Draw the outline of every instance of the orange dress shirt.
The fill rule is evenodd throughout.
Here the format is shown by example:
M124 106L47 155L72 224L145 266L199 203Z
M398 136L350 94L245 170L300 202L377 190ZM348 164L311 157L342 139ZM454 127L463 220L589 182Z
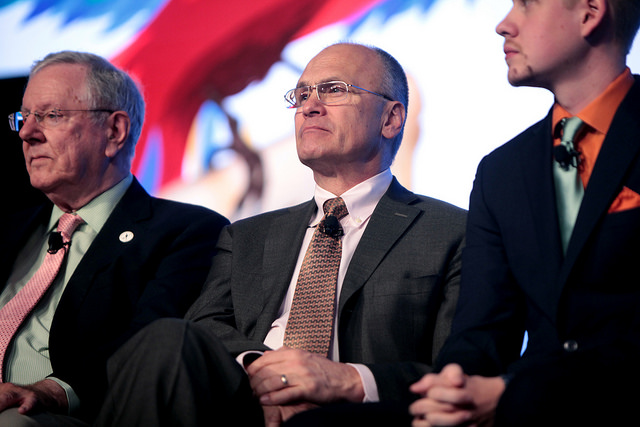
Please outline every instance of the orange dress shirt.
M619 76L593 101L576 115L588 125L578 139L576 145L578 151L582 153L579 169L580 176L586 189L601 147L614 116L619 106L631 87L634 83L634 79L629 68L626 68L624 72ZM622 191L616 198L609 209L609 213L640 207L640 195L627 187L623 187ZM560 120L573 116L557 103L553 106L552 121L552 129L556 129ZM560 135L553 135L554 146L561 143Z

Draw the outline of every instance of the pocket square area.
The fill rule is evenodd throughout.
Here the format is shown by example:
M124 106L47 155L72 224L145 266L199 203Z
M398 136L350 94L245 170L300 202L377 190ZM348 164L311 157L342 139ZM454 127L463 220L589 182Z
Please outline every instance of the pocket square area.
M614 213L636 208L640 207L640 195L636 192L625 186L622 190L618 195L609 208L608 213Z

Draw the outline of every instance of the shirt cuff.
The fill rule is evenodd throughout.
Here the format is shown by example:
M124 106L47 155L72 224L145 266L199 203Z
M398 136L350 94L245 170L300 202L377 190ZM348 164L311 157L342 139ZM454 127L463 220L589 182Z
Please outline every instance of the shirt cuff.
M80 401L78 397L70 385L63 381L55 377L50 377L47 377L47 379L53 380L63 388L66 394L68 405L68 415L72 416L79 410L80 406Z
M364 390L365 395L362 403L371 402L379 402L379 395L376 382L374 376L368 367L364 366L366 365L349 363L347 364L355 368L360 376L361 380Z
M264 354L260 351L246 351L239 354L236 358L236 360L245 371L246 373L246 368L253 362L258 358Z

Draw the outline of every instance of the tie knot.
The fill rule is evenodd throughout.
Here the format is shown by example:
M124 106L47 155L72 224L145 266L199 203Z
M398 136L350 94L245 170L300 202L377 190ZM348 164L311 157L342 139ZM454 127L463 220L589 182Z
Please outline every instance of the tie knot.
M59 220L57 229L63 236L65 241L68 241L75 230L78 226L85 221L78 215L76 214L64 213Z
M335 216L339 220L345 217L349 213L343 199L340 197L329 199L323 203L323 210L326 216Z
M582 127L583 127L584 123L578 116L572 116L574 117L566 118L562 119L562 143L570 142L574 142L574 139Z

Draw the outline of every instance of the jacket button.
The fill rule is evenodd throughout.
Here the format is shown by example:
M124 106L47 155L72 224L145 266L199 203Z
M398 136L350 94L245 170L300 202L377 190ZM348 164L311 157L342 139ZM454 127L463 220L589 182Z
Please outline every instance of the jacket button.
M573 340L568 340L563 343L563 349L567 352L571 353L577 351L579 346L577 341Z

